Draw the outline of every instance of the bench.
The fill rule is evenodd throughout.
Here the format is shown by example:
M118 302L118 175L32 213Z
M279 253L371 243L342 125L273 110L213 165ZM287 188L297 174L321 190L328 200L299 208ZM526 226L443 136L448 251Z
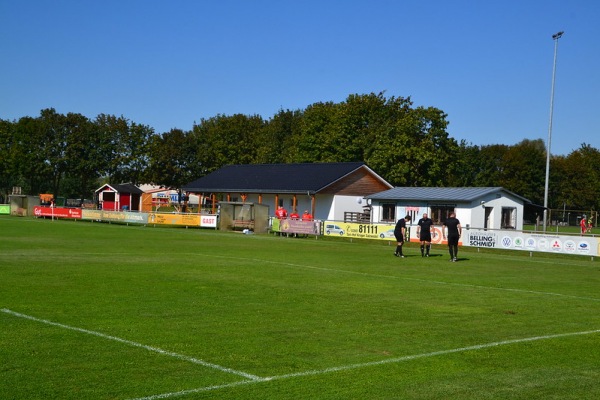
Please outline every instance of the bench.
M232 223L232 228L233 230L242 229L249 229L254 230L254 220L233 220Z

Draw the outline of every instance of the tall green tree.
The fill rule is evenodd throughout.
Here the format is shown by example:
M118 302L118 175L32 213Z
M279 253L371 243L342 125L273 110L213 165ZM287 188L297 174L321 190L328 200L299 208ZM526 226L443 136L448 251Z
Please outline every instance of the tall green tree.
M127 120L123 117L117 117L113 115L99 114L94 121L96 131L102 141L102 147L103 151L100 156L102 157L101 163L102 167L101 175L105 177L110 182L116 182L121 183L125 182L122 171L126 169L126 161L128 156L126 147L123 143L123 139L128 137L129 125Z
M299 130L294 135L291 141L296 150L292 162L332 162L341 161L337 153L337 147L335 143L335 134L333 134L337 107L333 102L328 102L324 103L317 103L310 105L304 110Z
M277 114L270 119L258 132L256 143L256 156L254 163L264 164L267 163L282 163L291 162L296 159L297 153L293 138L299 134L302 117L302 112L299 110L294 111L288 110L280 110Z
M385 98L383 91L377 94L373 93L362 95L351 95L343 102L336 107L335 122L332 132L339 159L345 161L364 161L369 159L374 151L373 144L379 136L388 132L396 118L396 112L410 101L402 98Z
M101 115L98 119L104 134L111 138L112 152L110 163L108 166L108 173L112 181L119 182L129 182L135 184L139 184L144 173L144 169L148 162L148 155L150 139L154 132L152 128L131 122L122 116L118 117Z
M14 140L15 140L14 128L15 124L7 120L0 119L0 199L0 203L7 201L6 195L10 193L11 186L18 186L18 175L15 166L14 156L15 148Z
M69 145L68 132L64 115L58 113L53 109L45 109L41 111L39 119L43 141L41 148L44 161L51 180L51 191L56 197L61 195L61 183L67 171L68 160L67 159L67 149Z
M130 182L136 185L142 184L146 168L149 162L149 148L151 140L154 135L154 131L151 127L133 122L129 122L127 133L124 137L121 137L122 161L116 177L124 182Z
M448 120L443 111L433 107L414 107L410 98L386 97L383 92L349 96L341 103L313 103L303 110L281 110L267 121L256 115L221 115L203 120L188 132L175 129L158 136L150 127L132 122L123 117L101 114L92 121L79 114L61 115L52 108L41 110L39 117L23 117L13 122L0 120L0 190L7 190L12 186L22 186L26 193L50 192L89 198L101 179L111 182L154 183L175 188L228 164L364 161L394 186L502 186L539 204L542 202L545 173L545 148L542 140L525 140L513 146L500 145L476 146L463 142L459 143L447 134ZM566 156L555 156L551 159L549 203L552 208L565 206L574 209L598 209L600 196L599 150L583 143L581 148Z
M466 187L475 186L474 183L480 171L480 147L466 142L465 140L462 140L458 145L458 150L454 157L456 172L453 173L448 177L447 186L454 187Z
M476 160L477 164L475 167L476 172L473 186L484 187L494 187L502 185L502 178L505 174L505 166L504 164L505 156L509 150L509 146L497 144L495 145L487 145L480 148L479 156Z
M598 211L600 208L600 171L597 169L600 164L600 151L587 144L583 143L580 148L572 152L567 156L554 157L551 164L549 204L551 208L562 208L563 206L569 209L582 210L594 210Z
M20 118L14 127L13 134L14 134L13 149L14 172L19 175L22 188L25 193L34 194L49 192L51 189L51 173L46 156L46 140L42 123L40 119L27 116Z
M161 135L154 135L151 140L149 158L149 163L146 175L148 180L147 183L152 183L172 189L178 189L185 184L197 178L201 172L200 163L197 158L198 150L198 142L194 140L190 133L177 129L174 129Z
M426 108L422 107L410 108L405 104L396 111L396 118L392 119L393 125L382 130L375 143L375 150L372 157L368 160L369 164L391 183L397 186L445 186L456 170L456 157L458 153L458 143L448 135L446 116L441 110L431 107Z
M221 115L208 119L202 119L200 123L194 126L192 135L198 143L198 159L206 173L211 172L225 165L232 164L251 164L257 159L256 152L258 147L257 140L260 136L261 131L265 125L265 121L259 115L249 116L237 114L230 116Z
M507 189L527 198L536 204L543 204L544 195L545 179L546 152L544 143L541 139L533 140L526 139L515 145L509 147L503 158L502 164L503 168L500 178L499 185Z
M106 139L101 137L101 133L92 122L86 117L80 114L72 113L67 113L65 120L65 125L67 133L68 146L66 150L67 170L65 178L65 183L64 192L66 196L82 199L87 199L91 198L94 191L99 185L99 180L104 170L104 163L107 158L105 145Z

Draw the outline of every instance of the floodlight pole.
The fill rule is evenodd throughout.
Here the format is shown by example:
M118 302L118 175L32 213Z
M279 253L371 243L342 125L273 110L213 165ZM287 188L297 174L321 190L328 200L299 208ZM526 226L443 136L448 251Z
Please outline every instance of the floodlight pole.
M565 32L561 31L551 36L554 41L554 55L552 79L551 92L550 113L546 155L545 187L544 196L543 228L543 232L546 232L547 225L548 209L549 176L550 163L551 145L552 126L553 116L555 81L556 67L558 43L558 39L560 39Z

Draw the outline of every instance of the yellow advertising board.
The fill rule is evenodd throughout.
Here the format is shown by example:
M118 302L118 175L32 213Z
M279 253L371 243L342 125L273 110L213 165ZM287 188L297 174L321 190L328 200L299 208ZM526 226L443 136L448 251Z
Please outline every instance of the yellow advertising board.
M201 216L197 214L181 214L153 213L149 213L148 218L148 223L151 224L169 225L192 226L200 226L201 222Z
M325 221L323 227L323 234L326 236L332 236L365 239L373 239L395 241L394 232L395 225L385 224L370 224L348 223L337 221Z

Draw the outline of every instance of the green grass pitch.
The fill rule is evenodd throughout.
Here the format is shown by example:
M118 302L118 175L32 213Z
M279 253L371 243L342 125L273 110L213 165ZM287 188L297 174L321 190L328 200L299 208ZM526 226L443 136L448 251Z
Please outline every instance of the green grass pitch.
M291 238L268 235L247 235L210 230L150 227L9 217L0 217L0 399L486 399L600 399L600 264L587 257L486 250L460 249L458 263L451 263L445 247L433 246L431 258L422 258L416 245L406 245L404 260L393 256L394 246L384 242L352 241L336 238Z

